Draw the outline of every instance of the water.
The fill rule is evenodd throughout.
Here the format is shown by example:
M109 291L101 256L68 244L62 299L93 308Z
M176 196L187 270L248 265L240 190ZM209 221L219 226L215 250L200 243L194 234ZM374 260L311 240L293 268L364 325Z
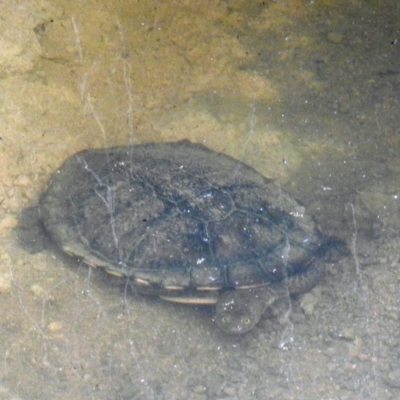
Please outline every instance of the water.
M3 35L1 97L0 246L1 339L0 398L9 399L319 399L390 399L399 397L399 255L398 102L398 2L315 2L294 0L269 2L151 2L88 3L66 2L2 6L7 14L16 35ZM19 246L12 231L23 207L35 204L49 177L68 156L83 149L188 138L246 162L300 199L325 232L346 239L352 254L328 265L324 280L310 292L288 302L280 301L251 333L242 337L228 337L215 327L210 309L175 305L132 294L122 281L84 265L73 265L53 250L31 255Z

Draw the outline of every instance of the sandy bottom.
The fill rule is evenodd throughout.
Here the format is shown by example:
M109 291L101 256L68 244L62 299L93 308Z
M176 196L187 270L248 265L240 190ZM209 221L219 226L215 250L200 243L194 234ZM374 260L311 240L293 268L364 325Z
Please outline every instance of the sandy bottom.
M394 399L400 397L399 334L400 249L398 87L398 2L313 2L296 0L267 2L200 2L193 1L111 2L49 2L40 0L0 6L9 19L0 23L0 243L0 398L9 400L62 399L310 399ZM212 320L212 308L171 304L132 293L122 280L72 260L51 249L32 255L18 243L14 230L23 208L36 204L49 179L66 158L80 150L186 138L242 160L276 181L304 204L325 233L342 237L350 251L333 264L327 261L325 279L309 293L277 302L254 330L241 337L223 335Z

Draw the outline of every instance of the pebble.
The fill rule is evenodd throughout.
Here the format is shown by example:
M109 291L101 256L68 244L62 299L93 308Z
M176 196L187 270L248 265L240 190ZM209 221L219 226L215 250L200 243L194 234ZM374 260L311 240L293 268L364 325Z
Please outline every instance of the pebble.
M29 179L27 175L23 174L19 174L14 180L13 183L15 186L19 186L23 187L30 186L32 183L31 179Z
M303 311L306 315L312 315L314 312L315 307L318 301L318 297L312 293L311 292L303 295L300 301L300 306Z
M5 273L0 275L0 292L1 294L8 293L11 291L12 282L12 278L11 274L7 273Z
M5 294L3 293L8 293L11 291L12 283L12 276L10 272L10 268L12 264L12 261L10 256L7 252L3 252L1 253L0 254L0 293Z
M38 284L34 284L30 286L30 289L33 295L37 297L43 298L47 297L47 296L46 292L44 288Z
M50 323L47 327L49 331L54 332L58 332L62 330L63 328L63 324L61 322L57 321Z
M12 214L5 214L3 218L1 218L0 223L0 231L3 232L4 236L8 234L10 229L12 229L16 227L18 223L18 219L17 219L16 215Z

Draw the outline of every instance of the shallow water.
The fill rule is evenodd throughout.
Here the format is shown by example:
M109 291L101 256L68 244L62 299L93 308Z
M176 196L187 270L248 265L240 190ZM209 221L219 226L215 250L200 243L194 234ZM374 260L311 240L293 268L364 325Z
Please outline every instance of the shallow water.
M0 8L10 18L2 23L0 101L1 150L0 189L0 327L1 331L0 398L9 399L315 399L392 399L400 397L399 332L399 158L398 97L400 84L398 15L400 6L395 2L268 1L251 3L245 1L189 2L95 2L82 6L80 2L24 2ZM347 241L351 254L327 265L324 280L308 294L278 302L255 329L243 337L230 337L219 331L212 320L212 309L170 304L130 293L123 281L71 261L51 249L32 256L18 244L13 230L24 207L34 205L52 173L71 155L79 150L187 138L246 162L267 177L274 179L303 203L326 234L334 234Z

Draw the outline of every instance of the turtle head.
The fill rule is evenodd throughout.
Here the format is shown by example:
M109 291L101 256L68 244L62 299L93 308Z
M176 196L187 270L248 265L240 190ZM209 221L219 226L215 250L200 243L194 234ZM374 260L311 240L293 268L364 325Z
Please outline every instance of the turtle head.
M226 292L219 297L216 306L215 320L218 325L224 332L234 334L242 334L249 331L258 323L265 308L257 306L258 300L249 290L233 290Z

